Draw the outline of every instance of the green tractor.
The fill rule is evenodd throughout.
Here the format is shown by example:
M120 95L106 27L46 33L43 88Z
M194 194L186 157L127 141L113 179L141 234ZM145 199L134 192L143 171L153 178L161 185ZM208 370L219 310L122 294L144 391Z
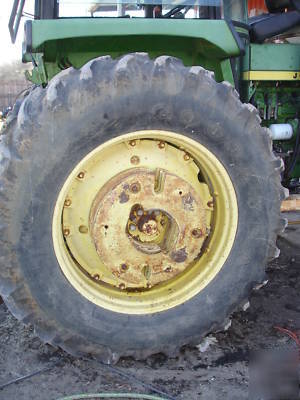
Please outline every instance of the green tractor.
M123 355L141 359L158 352L175 356L182 345L198 343L208 332L225 329L231 312L246 303L251 289L265 283L265 263L279 254L275 239L286 223L280 216L280 206L289 189L299 190L300 104L300 0L267 1L269 12L249 18L246 0L108 0L102 1L36 0L33 19L26 22L23 46L23 62L32 62L33 68L27 77L34 85L16 104L9 116L1 140L0 184L1 244L0 293L11 312L24 323L32 323L40 339L75 355L92 355L106 362L115 362ZM16 36L25 1L15 0L9 25L13 41Z

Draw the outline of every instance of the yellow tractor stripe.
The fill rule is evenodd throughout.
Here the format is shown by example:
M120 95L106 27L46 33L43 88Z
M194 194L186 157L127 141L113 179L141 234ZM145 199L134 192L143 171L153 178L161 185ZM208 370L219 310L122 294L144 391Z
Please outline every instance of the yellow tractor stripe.
M285 80L285 81L289 80L294 81L300 80L300 71L245 71L242 76L244 81L245 80L254 80L275 81L280 81Z

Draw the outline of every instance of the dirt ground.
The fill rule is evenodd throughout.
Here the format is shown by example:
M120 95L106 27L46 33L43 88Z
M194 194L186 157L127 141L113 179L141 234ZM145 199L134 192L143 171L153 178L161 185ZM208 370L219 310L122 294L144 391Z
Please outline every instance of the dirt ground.
M250 298L250 307L245 311L238 311L232 317L232 324L227 331L211 335L197 347L182 349L180 356L172 359L159 354L152 357L143 362L130 359L123 359L116 365L117 369L156 387L173 398L191 400L196 399L223 400L248 399L249 371L249 356L253 350L264 348L280 348L290 342L287 336L277 331L273 326L281 326L300 333L300 225L289 225L287 232L279 240L281 256L267 267L268 284L252 294ZM108 392L114 391L148 393L152 393L132 378L124 378L111 369L92 360L75 359L63 352L42 343L34 336L33 329L18 322L2 304L0 308L0 386L19 377L48 368L34 376L17 383L13 383L0 390L0 399L37 400L54 400L67 395L83 393ZM290 220L300 219L300 214L290 214ZM209 341L211 345L203 351Z

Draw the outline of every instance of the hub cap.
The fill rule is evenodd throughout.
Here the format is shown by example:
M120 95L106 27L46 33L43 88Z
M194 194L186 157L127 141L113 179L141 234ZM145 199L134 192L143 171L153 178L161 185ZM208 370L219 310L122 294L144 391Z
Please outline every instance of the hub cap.
M163 131L142 131L120 136L98 147L84 158L68 177L58 197L53 218L53 237L54 247L60 267L71 284L84 296L99 306L122 313L141 314L166 310L187 300L199 292L221 269L232 247L237 225L237 204L234 189L227 172L215 156L200 144L182 135Z

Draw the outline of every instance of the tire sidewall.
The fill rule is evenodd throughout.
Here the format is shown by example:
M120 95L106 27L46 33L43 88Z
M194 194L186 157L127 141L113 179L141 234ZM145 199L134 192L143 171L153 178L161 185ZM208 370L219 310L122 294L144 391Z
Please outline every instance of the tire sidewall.
M39 98L40 114L34 123L19 122L16 135L18 152L22 155L14 170L16 178L14 188L19 197L13 201L17 216L14 228L17 259L32 296L46 315L56 321L58 325L89 339L91 343L109 346L124 354L147 347L158 350L171 345L187 343L214 328L219 328L221 323L253 285L263 279L267 252L265 243L271 235L270 223L264 213L266 207L275 207L276 189L270 179L270 169L259 143L249 146L250 133L260 128L247 113L248 121L242 125L234 118L238 105L228 114L231 102L228 90L223 90L219 84L213 83L214 93L208 97L208 90L203 89L195 104L195 96L183 86L175 95L164 90L164 75L157 78L154 87L134 85L118 94L105 96L100 94L98 102L89 101L86 88L80 99L74 102L74 94L56 98L53 112L49 112L45 91L40 88L34 96L30 95L22 105L24 114L27 107L30 111ZM228 258L217 276L197 295L187 302L167 311L145 315L129 315L112 312L97 306L80 295L65 278L56 259L52 241L52 219L57 197L67 177L80 160L96 147L117 136L131 132L152 129L166 130L186 135L207 147L222 163L230 176L236 192L239 211L239 219L235 242ZM72 77L63 86L65 91L69 90L79 72L73 70ZM263 195L267 184L269 188L268 199ZM224 98L230 103L224 108ZM243 112L239 111L238 119L243 117ZM30 138L24 147L26 135Z

